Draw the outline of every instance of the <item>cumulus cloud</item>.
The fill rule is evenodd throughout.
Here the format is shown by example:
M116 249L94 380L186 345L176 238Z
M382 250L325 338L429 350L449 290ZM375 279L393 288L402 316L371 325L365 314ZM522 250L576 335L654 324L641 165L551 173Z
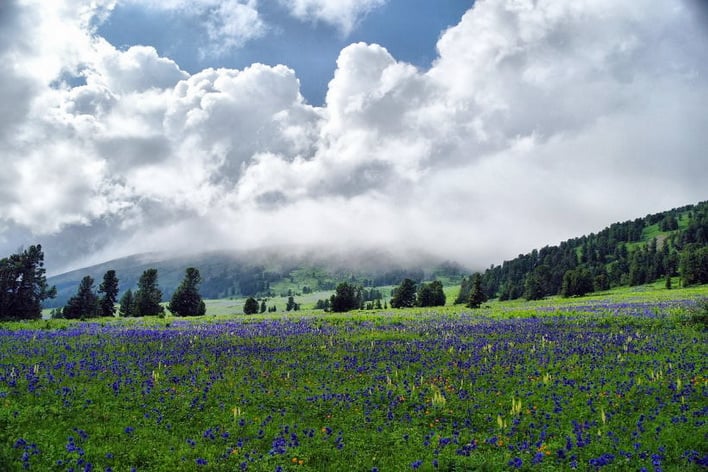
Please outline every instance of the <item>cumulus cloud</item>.
M354 28L360 19L369 12L385 4L387 0L280 0L284 5L289 8L293 16L305 21L321 21L332 25L340 29L343 34L348 35Z
M265 36L268 28L259 11L257 0L116 0L121 3L144 7L163 12L174 12L181 15L199 18L202 27L207 33L209 40L208 44L202 48L203 55L222 55L234 49L242 47L249 41Z
M705 199L706 110L700 105L708 100L708 64L702 59L708 44L705 25L693 0L658 5L648 0L579 2L481 0L439 38L437 59L428 71L399 61L382 46L357 42L341 50L323 107L312 107L302 98L297 72L287 67L255 64L243 69L207 69L190 75L150 46L136 46L121 52L96 34L91 25L114 5L110 2L88 6L78 0L66 0L44 10L29 2L11 1L0 6L0 95L9 111L0 118L0 242L11 251L30 234L44 239L65 264L89 253L93 261L155 249L202 250L228 247L249 248L285 243L371 245L425 250L478 268L539 246L600 229L611 222ZM346 31L365 13L383 2L292 1L287 3L295 15L327 21ZM190 9L225 19L215 8L257 8L256 2L172 2L154 2L154 8ZM62 35L50 33L60 24Z

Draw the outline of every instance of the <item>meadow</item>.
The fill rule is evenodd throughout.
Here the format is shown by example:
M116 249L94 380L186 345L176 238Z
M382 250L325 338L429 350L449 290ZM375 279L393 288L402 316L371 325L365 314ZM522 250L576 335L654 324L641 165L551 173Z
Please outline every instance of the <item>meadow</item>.
M311 311L248 316L229 314L191 319L102 319L89 322L53 320L0 324L0 470L77 471L150 471L209 470L294 471L519 470L696 471L708 468L708 390L706 310L708 285L694 289L623 291L570 300L553 299L536 302L493 302L478 310L456 307L329 314Z

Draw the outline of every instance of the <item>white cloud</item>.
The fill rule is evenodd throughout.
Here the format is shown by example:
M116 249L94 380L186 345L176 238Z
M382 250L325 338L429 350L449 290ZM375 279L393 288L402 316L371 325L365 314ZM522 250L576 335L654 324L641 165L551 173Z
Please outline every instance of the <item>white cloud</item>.
M701 59L708 46L708 34L692 3L606 0L593 2L481 0L439 39L439 59L425 72L398 60L381 46L357 43L341 51L323 108L312 107L303 101L296 72L286 67L255 64L242 70L209 69L190 75L147 45L119 51L92 31L91 15L105 14L111 3L72 15L83 2L65 0L40 11L35 4L11 1L0 16L0 95L9 111L0 118L0 228L13 234L50 235L54 245L108 257L146 250L245 247L293 242L323 244L339 241L426 249L480 267L541 245L602 228L609 223L705 198L704 150L708 147L703 104L708 101L708 65ZM344 28L380 2L330 3L303 2L290 2L295 15L319 15L336 8L343 16L317 17ZM256 8L255 2L175 2L155 2L153 8L200 9L208 16L218 8ZM72 87L72 81L84 77L86 84Z
M149 46L134 46L124 51L118 51L109 44L102 41L97 41L97 47L101 49L98 61L94 70L85 71L88 83L103 85L114 93L142 92L152 88L158 89L173 88L179 81L187 78L188 74L180 69L177 64L170 59L159 57L155 49Z
M264 36L267 31L268 27L259 12L257 0L117 0L120 2L163 12L173 12L194 18L198 18L209 40L208 45L203 48L202 54L219 56L232 50L243 47L247 42Z
M369 12L385 4L387 0L279 0L290 9L292 15L304 21L321 21L337 27L343 34L347 35L353 30L360 19Z
M206 24L209 37L212 42L212 50L216 50L217 54L242 46L249 40L262 37L267 29L257 9L255 1L251 0L245 3L235 0L225 0L209 12L209 16Z

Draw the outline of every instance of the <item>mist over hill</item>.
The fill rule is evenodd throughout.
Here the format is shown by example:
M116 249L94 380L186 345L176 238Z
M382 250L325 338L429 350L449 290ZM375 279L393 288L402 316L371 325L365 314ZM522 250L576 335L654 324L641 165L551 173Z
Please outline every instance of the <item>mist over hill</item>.
M204 298L257 297L287 296L289 290L304 293L323 290L333 290L339 282L348 281L371 287L398 285L405 277L417 281L442 279L449 284L462 283L462 278L474 271L482 271L480 267L465 267L457 262L442 259L427 252L377 248L358 248L298 246L292 245L245 251L212 251L189 255L178 255L167 253L145 253L114 260L50 277L48 283L57 287L57 297L46 302L45 308L61 307L75 293L81 279L87 275L93 277L97 287L107 270L116 270L120 292L135 288L142 273L147 269L157 269L164 300L168 300L183 278L187 267L199 268L202 278L200 292ZM484 292L490 297L509 299L524 297L531 299L568 292L566 280L571 276L587 280L587 291L602 290L621 285L640 285L661 278L681 275L684 280L688 271L695 272L695 282L705 283L705 249L708 243L708 203L704 201L612 225L598 232L563 241L558 246L546 246L489 268L482 273Z
M255 251L212 251L190 255L177 255L166 253L149 253L130 256L75 270L48 278L48 283L57 287L57 297L46 302L44 307L51 308L63 306L76 291L80 281L84 276L89 275L99 284L106 271L115 270L119 279L119 289L121 293L135 288L141 275L146 269L153 268L158 270L160 287L163 293L163 299L168 300L184 276L185 268L192 267L199 269L202 277L200 292L204 298L220 298L246 296L273 296L288 288L300 290L332 290L339 281L350 280L371 287L397 284L405 277L420 280L442 275L452 278L460 277L470 270L458 264L440 259L424 252L398 252L379 249L345 249L314 247L280 246Z

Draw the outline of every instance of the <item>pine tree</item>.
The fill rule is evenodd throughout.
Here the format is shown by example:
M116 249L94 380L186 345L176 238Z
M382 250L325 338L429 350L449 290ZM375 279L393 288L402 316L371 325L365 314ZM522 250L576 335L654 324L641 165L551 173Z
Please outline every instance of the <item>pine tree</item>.
M106 317L111 317L115 316L116 308L115 306L119 289L118 284L119 280L116 276L115 270L109 270L104 274L103 281L99 287L98 292L103 294L99 301L100 315Z
M415 306L416 300L416 283L412 280L406 277L394 291L391 303L391 308L406 308Z
M460 290L456 299L454 303L457 304L468 303L470 294L471 286L471 278L463 277L460 286Z
M168 307L171 312L177 316L203 316L206 312L206 306L198 290L201 279L200 273L198 269L191 267L186 269L184 279L173 295ZM256 312L258 308L257 303L254 298L256 305Z
M76 295L70 298L63 310L63 316L67 319L80 319L97 317L99 313L98 297L94 291L94 282L93 278L87 275L81 281Z
M56 297L56 288L47 286L44 265L44 256L41 245L33 245L20 253L14 254L6 258L0 259L0 320L7 319L41 319L41 305L43 300Z
M297 305L292 295L288 297L288 300L286 306L286 311L293 311L293 310L297 311Z
M428 284L421 284L417 294L417 300L416 302L417 306L426 307L441 306L445 306L446 299L441 281L434 281Z
M538 300L543 299L545 295L543 285L541 280L536 271L529 273L526 279L524 285L524 297L528 300Z
M138 288L134 297L134 316L140 317L145 316L154 316L164 314L164 307L161 305L162 293L158 286L158 273L157 269L146 269L140 277L138 284Z
M687 245L681 253L680 266L680 270L683 286L708 283L708 246L703 246L695 243Z
M264 298L261 302L260 307L260 313L262 313L266 312L267 308L266 301Z
M244 314L249 315L258 313L258 312L260 308L258 303L256 299L252 297L248 297L244 304L244 309L243 307Z
M481 277L479 273L475 273L472 278L472 286L469 299L468 306L471 308L479 308L481 304L487 301L487 297L482 289L481 284Z
M130 317L135 316L135 312L133 292L129 288L120 299L119 317Z
M335 294L330 297L330 307L332 312L343 312L358 309L361 304L363 288L357 285L351 284L347 282L342 282L336 287Z

